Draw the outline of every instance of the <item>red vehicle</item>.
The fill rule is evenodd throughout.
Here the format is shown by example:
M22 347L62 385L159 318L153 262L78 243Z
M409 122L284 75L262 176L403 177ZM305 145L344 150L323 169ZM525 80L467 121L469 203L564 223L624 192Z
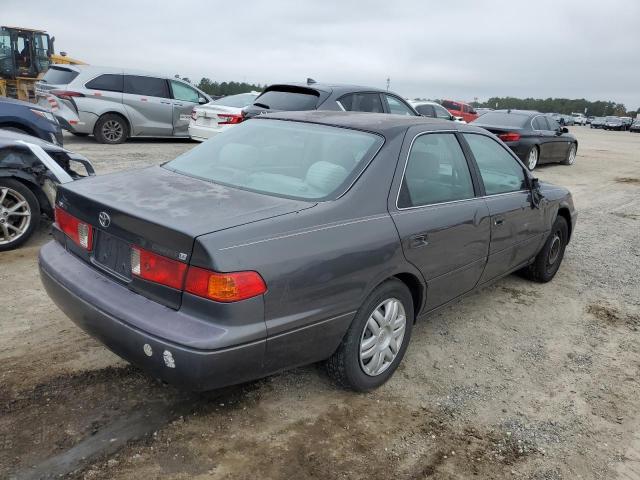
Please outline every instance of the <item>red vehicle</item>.
M479 116L475 110L471 106L466 103L448 100L445 100L440 104L444 107L455 117L461 117L465 122L469 123L476 119Z

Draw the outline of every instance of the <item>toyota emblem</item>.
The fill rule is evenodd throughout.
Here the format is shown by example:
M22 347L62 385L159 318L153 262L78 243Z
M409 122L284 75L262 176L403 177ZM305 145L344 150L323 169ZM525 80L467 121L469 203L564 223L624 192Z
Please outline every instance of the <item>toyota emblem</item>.
M102 227L105 228L109 227L111 220L109 215L105 212L100 212L99 215L99 222Z

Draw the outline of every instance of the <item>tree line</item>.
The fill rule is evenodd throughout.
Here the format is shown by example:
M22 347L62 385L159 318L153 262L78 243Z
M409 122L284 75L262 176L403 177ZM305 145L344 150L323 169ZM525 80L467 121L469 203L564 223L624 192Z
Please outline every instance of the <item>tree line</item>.
M527 98L523 99L512 97L493 97L484 102L472 102L473 107L486 107L496 109L511 109L534 110L544 113L555 113L570 114L573 112L579 112L584 113L586 108L586 114L590 116L605 116L609 115L624 116L631 116L635 117L635 112L627 111L624 104L607 101L589 101L585 99L552 98L542 99Z
M244 82L237 82L233 81L227 82L221 82L213 81L206 77L201 79L199 83L196 86L206 93L213 96L222 96L238 94L253 91L261 91L265 87L258 84L252 84Z

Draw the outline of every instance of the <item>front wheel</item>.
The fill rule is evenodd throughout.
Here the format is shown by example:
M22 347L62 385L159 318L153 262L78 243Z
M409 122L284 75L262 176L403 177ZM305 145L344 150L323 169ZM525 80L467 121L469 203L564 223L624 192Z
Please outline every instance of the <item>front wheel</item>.
M535 258L533 263L527 267L522 272L526 278L537 282L544 283L548 282L553 279L559 268L563 258L565 249L568 241L568 225L566 220L562 216L558 216L553 225L551 232L542 249Z
M539 152L538 148L534 144L530 149L527 155L527 160L526 164L527 168L531 171L534 170L537 165L539 157Z
M326 362L327 373L341 386L357 391L368 391L378 387L384 383L391 377L401 361L409 343L413 325L414 315L412 296L405 284L397 280L393 279L385 282L375 289L364 302L356 315L336 352Z
M28 240L38 226L40 219L40 206L36 197L30 189L20 182L9 178L0 179L0 251L6 251L16 248Z
M575 162L577 150L576 144L575 143L570 146L565 159L561 162L565 165L573 165Z

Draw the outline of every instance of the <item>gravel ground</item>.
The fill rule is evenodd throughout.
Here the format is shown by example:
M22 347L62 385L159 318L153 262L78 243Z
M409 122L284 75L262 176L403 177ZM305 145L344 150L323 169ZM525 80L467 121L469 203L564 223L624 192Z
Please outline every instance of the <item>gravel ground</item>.
M400 479L508 478L533 480L640 478L640 286L640 135L573 127L580 143L576 165L539 167L539 178L570 187L579 213L578 226L556 279L542 286L512 275L417 324L408 353L393 379L377 391L362 396L337 389L316 365L298 369L255 382L200 395L186 393L158 383L119 359L73 325L49 300L40 284L36 266L37 249L49 239L46 226L22 249L0 255L0 478L45 478L57 476L91 479L161 478L236 479L241 478ZM92 139L67 137L67 146L93 160L99 174L163 162L194 146L191 142L134 141L118 146L97 145Z

